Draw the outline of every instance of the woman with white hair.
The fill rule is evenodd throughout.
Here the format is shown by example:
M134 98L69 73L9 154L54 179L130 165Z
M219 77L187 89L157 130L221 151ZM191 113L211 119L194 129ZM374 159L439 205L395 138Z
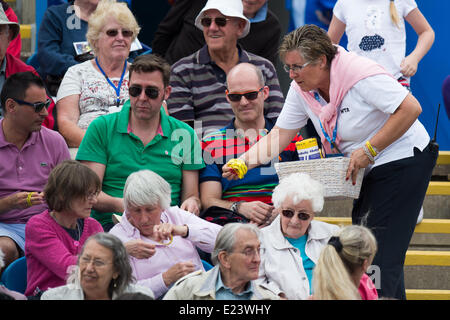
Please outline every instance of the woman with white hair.
M337 226L313 220L316 213L322 211L324 202L324 188L320 183L304 173L294 173L280 181L279 185L273 190L272 199L274 209L279 214L271 224L261 230L261 245L264 250L261 261L258 281L283 298L298 300L308 299L312 292L312 280L313 270L317 262L322 249L326 246L330 237L339 229Z
M162 177L150 170L143 170L132 173L127 179L124 189L124 205L125 211L120 222L113 227L110 232L118 237L124 242L130 257L133 272L138 284L148 287L153 291L156 297L160 297L167 292L168 288L180 278L196 270L203 269L201 259L197 251L197 247L207 253L212 253L217 234L220 230L221 226L206 221L189 212L176 207L170 207L171 197L170 185Z

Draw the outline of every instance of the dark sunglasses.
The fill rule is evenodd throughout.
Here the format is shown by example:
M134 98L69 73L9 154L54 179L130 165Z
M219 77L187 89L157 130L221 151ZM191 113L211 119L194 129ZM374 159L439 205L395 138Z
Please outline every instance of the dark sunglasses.
M107 36L112 37L116 37L120 31L123 37L128 38L132 37L133 35L133 31L125 29L120 30L116 29L110 29L105 32Z
M32 103L17 99L13 99L16 103L33 107L36 113L39 113L44 107L48 109L51 103L51 101L52 100L48 99L44 102L42 102Z
M151 99L156 99L159 95L159 89L156 87L148 86L147 88L146 86L144 91L146 96ZM134 85L129 87L129 95L133 97L137 97L141 95L143 88L140 86Z
M229 99L233 102L239 102L243 96L248 100L255 100L258 96L259 92L261 92L264 88L265 87L261 87L258 91L252 91L241 93L229 93L228 89L227 91L226 89L226 93Z
M287 218L291 218L293 217L295 213L293 210L285 209L286 210L282 210L282 215L286 217ZM310 215L306 213L302 212L298 212L297 215L298 215L298 219L301 220L305 221L309 219L310 217Z
M223 17L209 18L211 17L202 17L200 21L202 26L205 27L210 27L211 24L213 20L218 27L225 27L227 23L227 21L231 20L231 19Z

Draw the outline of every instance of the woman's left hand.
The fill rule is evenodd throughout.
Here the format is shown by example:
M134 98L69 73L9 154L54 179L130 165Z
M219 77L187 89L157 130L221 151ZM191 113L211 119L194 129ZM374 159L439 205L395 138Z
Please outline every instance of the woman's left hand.
M188 198L181 204L180 208L189 212L193 213L198 216L200 212L201 208L201 203L199 198L194 196Z
M346 180L347 180L352 177L352 181L353 185L355 185L357 176L360 169L365 168L369 165L370 161L368 157L365 153L363 148L359 148L352 152L349 164L346 175Z
M154 226L153 231L153 237L155 241L161 241L169 239L174 236L186 236L188 231L188 227L185 225L174 225L170 223L162 223Z

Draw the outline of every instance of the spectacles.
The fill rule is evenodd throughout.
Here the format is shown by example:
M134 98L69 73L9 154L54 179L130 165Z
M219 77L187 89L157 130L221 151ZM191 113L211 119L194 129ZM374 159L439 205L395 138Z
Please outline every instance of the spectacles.
M120 29L122 30L114 29L109 29L105 32L107 36L112 37L116 37L120 31L123 37L128 38L132 37L134 33L133 32L133 31L126 29Z
M159 89L156 87L148 86L150 87L145 87L145 89L144 91L146 96L151 99L156 99L159 95ZM142 87L137 85L134 85L129 87L129 95L133 97L137 97L141 95L143 89Z
M293 217L295 213L294 211L289 209L284 209L286 210L282 210L282 215L287 218L291 218ZM311 215L303 212L297 212L298 218L300 220L306 221L306 220L310 219Z
M209 18L211 17L205 17L201 18L200 22L203 27L210 27L211 24L213 20L218 27L225 27L227 23L227 21L231 20L231 19L223 17Z
M93 263L94 267L99 268L105 267L107 265L112 264L112 262L105 262L100 259L93 258L86 256L82 256L80 259L80 265L89 265L92 261L92 265Z
M258 248L248 248L241 252L235 252L237 253L245 255L245 257L249 259L253 259L255 256L259 256L259 257L264 254L264 248L260 248L262 247Z
M288 73L292 70L294 72L300 72L300 71L311 63L313 62L311 61L309 61L302 65L297 65L295 64L291 66L285 64L283 67L286 72Z
M92 192L88 194L87 194L85 198L87 199L85 200L93 200L98 196L99 192Z
M17 99L13 99L16 103L33 107L36 113L39 113L44 107L48 109L51 103L51 101L52 100L48 99L44 102L42 102L32 103Z
M239 102L243 96L248 100L255 100L258 96L259 92L261 92L264 88L265 87L261 87L258 91L252 91L241 93L229 93L228 89L227 91L226 89L226 93L231 102Z

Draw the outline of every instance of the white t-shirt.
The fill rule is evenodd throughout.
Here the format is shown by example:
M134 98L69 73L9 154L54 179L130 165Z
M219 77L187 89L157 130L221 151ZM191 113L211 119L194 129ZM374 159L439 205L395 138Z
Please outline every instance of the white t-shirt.
M369 58L380 64L397 79L402 76L400 69L400 63L405 56L406 46L406 38L404 18L414 9L418 7L414 0L397 0L394 2L400 20L398 28L391 20L389 7L390 5L390 0L338 0L333 10L333 14L341 21L347 25L345 31L348 38L348 42L347 49Z
M86 129L92 121L101 115L120 111L123 105L128 99L129 73L127 69L120 90L120 105L117 109L117 97L115 89L108 83L104 75L93 66L94 60L90 60L70 67L67 71L62 81L57 94L57 101L65 97L72 95L80 95L79 104L80 115L78 125L81 129ZM120 78L109 78L117 88Z
M358 82L347 92L338 110L337 133L340 137L339 148L345 156L349 157L353 151L361 147L376 134L409 93L402 85L387 75L376 75L364 79ZM394 142L375 157L375 166L415 155L412 148L417 147L422 151L431 139L420 121L416 120L403 136ZM309 117L318 133L322 132L319 119L309 107L303 98L291 87L288 93L282 110L276 123L280 127L286 129L299 129L306 125ZM327 105L326 101L320 96L320 105Z

